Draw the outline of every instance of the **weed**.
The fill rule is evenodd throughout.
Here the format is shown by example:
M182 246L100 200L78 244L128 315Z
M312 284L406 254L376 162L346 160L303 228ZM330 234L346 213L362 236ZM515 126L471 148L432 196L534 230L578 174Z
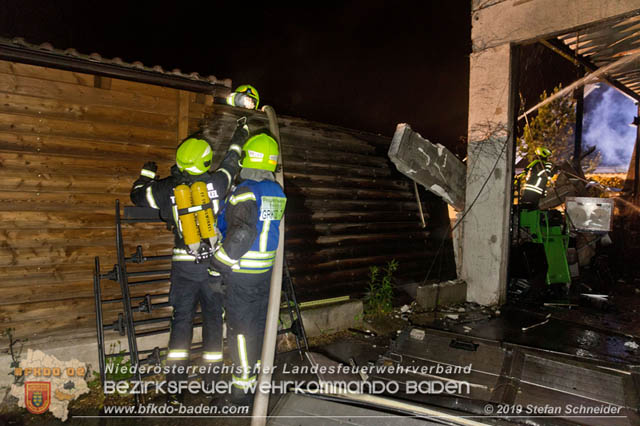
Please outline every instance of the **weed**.
M398 269L398 263L394 258L387 263L386 267L371 266L369 269L369 286L367 294L365 298L366 304L366 313L375 316L380 316L388 313L392 311L393 293L393 288L392 281L394 272Z
M125 356L125 350L121 348L121 342L119 341L116 343L111 343L109 347L109 355L117 354L118 355L106 357L105 376L106 381L114 381L116 382L125 380L130 378L131 364L130 359ZM88 387L97 389L101 387L100 376L99 372L95 371L93 373L93 379L87 383Z
M24 341L17 339L13 339L13 332L15 329L11 328L7 328L2 334L6 335L9 340L9 349L6 353L10 354L12 360L10 364L11 370L9 374L14 376L14 384L21 384L24 380L24 375L19 376L15 376L14 370L20 366L20 360L23 348ZM19 350L16 347L19 342L20 344Z

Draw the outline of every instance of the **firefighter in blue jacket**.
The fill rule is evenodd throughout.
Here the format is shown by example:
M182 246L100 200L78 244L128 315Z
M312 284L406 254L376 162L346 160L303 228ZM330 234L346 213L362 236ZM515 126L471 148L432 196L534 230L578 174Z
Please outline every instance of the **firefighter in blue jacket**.
M221 274L225 283L225 311L227 323L227 339L233 363L231 402L237 405L249 405L251 396L250 389L256 383L264 333L271 275L279 239L279 228L286 204L286 197L281 186L275 180L274 174L279 156L277 141L265 133L260 133L249 138L243 147L242 169L240 173L240 182L221 212L218 222L223 238L211 261L211 274Z
M198 230L194 231L194 224L185 223L185 209L179 210L179 189L189 195L196 186L204 189L208 202L204 209L210 208L209 213L214 220L228 190L240 169L241 146L248 137L248 127L239 125L234 134L228 151L216 172L210 172L213 154L211 146L201 134L190 136L179 145L176 155L176 164L172 167L170 176L158 180L156 176L157 166L151 161L144 165L139 178L133 184L131 199L136 206L159 209L161 218L172 225L175 238L171 268L171 283L169 301L173 308L167 365L174 368L167 376L167 381L179 381L188 379L185 369L189 361L192 336L192 324L199 302L203 318L203 360L211 371L213 366L222 364L222 294L219 281L214 280L208 273L209 258L202 262L202 256L206 257L208 245ZM181 402L181 395L173 393L168 400L172 403ZM188 230L195 232L197 243L188 239ZM209 382L216 378L217 374L206 374L204 378Z

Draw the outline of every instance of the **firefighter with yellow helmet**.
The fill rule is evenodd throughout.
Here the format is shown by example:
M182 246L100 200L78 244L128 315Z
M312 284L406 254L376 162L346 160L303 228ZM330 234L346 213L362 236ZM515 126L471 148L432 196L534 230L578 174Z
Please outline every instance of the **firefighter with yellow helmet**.
M240 168L241 147L248 137L248 127L239 125L232 138L230 148L218 168L212 172L213 151L210 144L202 134L195 134L184 140L177 149L176 164L172 167L170 176L160 179L156 177L157 165L150 161L144 165L139 177L133 184L131 199L136 206L158 209L162 219L171 224L175 237L171 268L171 283L169 301L173 309L167 363L171 370L167 376L168 381L187 381L187 366L189 362L192 337L192 323L199 303L203 319L203 349L202 358L209 368L203 379L209 383L218 377L216 366L222 365L222 292L219 281L212 278L208 272L209 258L217 241L216 217L227 193ZM169 396L169 402L180 403L183 395L174 393Z
M286 197L282 188L275 180L274 172L277 166L279 151L277 142L268 134L260 133L249 138L243 147L243 157L239 183L222 210L218 223L223 239L211 261L211 273L215 275L221 274L225 283L225 309L227 324L227 339L233 363L231 402L237 405L248 405L251 400L250 388L256 384L267 310L271 276L279 238L279 228L286 204Z
M523 177L528 174L527 180L525 184L521 200L522 205L534 208L538 207L539 200L545 195L547 183L552 176L554 167L552 163L548 160L552 153L548 148L542 147L538 147L535 151L536 157L525 169L521 175Z
M245 84L240 86L236 88L234 92L227 97L226 102L228 105L250 109L257 110L260 100L258 92L253 86Z

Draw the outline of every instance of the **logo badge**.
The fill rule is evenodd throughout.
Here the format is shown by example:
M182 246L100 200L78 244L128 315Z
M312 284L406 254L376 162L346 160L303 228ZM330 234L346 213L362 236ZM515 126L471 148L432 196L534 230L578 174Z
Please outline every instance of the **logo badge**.
M41 414L47 411L50 405L51 399L51 382L25 382L25 405L28 411L34 414Z

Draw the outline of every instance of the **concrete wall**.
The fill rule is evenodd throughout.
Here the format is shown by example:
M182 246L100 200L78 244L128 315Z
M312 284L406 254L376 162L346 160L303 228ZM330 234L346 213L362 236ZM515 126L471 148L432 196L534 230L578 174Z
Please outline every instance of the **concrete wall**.
M471 208L464 219L462 277L468 284L467 300L485 304L501 303L505 301L509 239L509 211L511 200L510 192L513 156L513 121L511 91L513 51L512 46L520 43L529 42L578 29L595 23L640 13L640 3L636 0L523 0L486 1L474 0L472 4L472 40L473 52L471 56L469 110L466 209Z

